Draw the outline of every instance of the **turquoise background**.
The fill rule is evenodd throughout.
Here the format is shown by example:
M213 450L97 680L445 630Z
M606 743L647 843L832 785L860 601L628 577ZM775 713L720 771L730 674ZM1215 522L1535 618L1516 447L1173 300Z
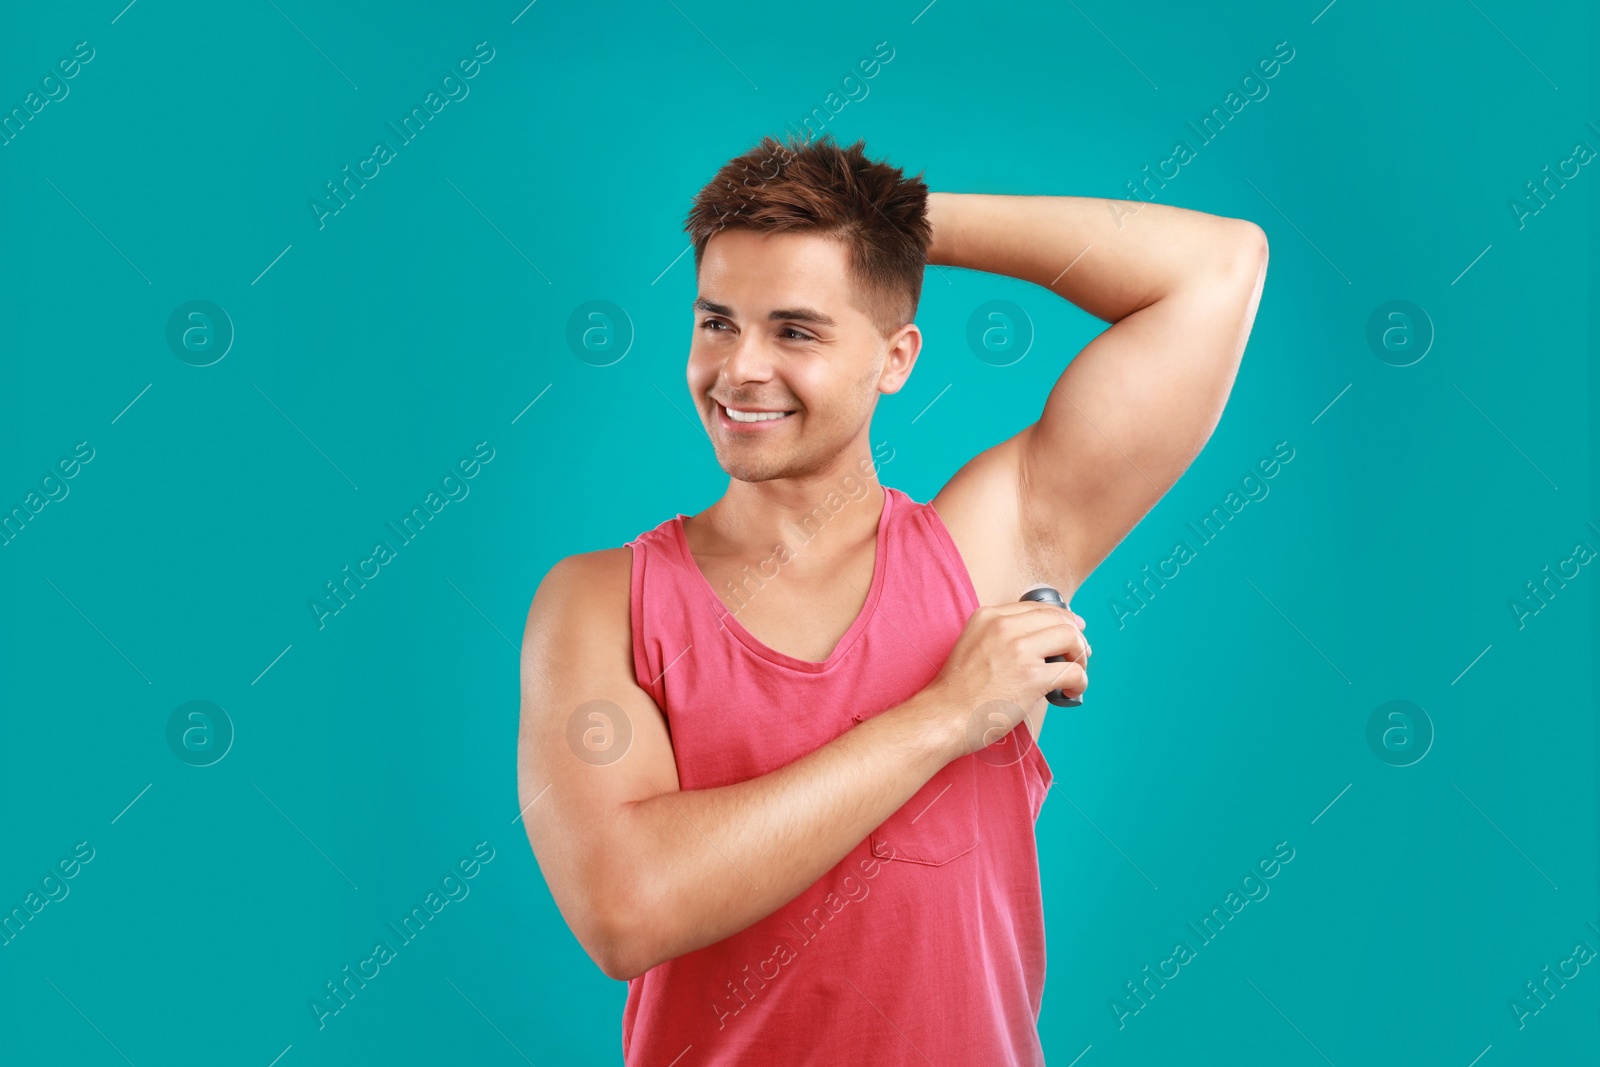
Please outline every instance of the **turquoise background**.
M5 356L0 502L13 509L82 441L94 455L0 551L5 622L0 909L15 908L80 841L94 856L0 951L0 1001L7 1063L617 1063L624 990L589 961L552 904L517 816L518 645L531 594L552 563L708 506L727 485L690 410L683 376L695 279L680 220L720 162L803 119L883 40L895 55L825 128L945 190L1120 197L1181 138L1197 148L1157 201L1258 222L1271 239L1270 275L1230 404L1206 451L1075 596L1097 653L1084 709L1055 711L1041 741L1056 778L1037 826L1050 937L1041 1035L1051 1063L1542 1064L1591 1058L1600 1036L1600 964L1590 963L1520 1028L1510 1002L1582 942L1598 950L1595 640L1600 577L1589 564L1520 628L1510 602L1582 542L1597 548L1592 164L1519 224L1511 205L1580 141L1600 150L1589 6L1433 3L1075 5L567 3L112 3L11 4L0 19L0 110L9 113L83 40L94 56L0 151L0 342ZM964 270L929 270L918 320L928 346L907 389L880 402L872 438L896 449L883 479L925 501L971 456L1025 426L1066 363L1103 325L1040 287ZM1296 851L1270 888L1121 1028L1111 1004L1281 841ZM453 902L322 1030L308 1004L481 843L494 852ZM322 628L307 605L483 441L494 451L457 499ZM310 203L482 41L495 51L467 88L320 229ZM1269 487L1132 617L1111 606L1281 441L1295 450ZM997 298L1018 304L1035 334L1025 359L996 368L967 346L968 317ZM193 299L219 306L235 336L222 359L200 368L167 341L169 317ZM1367 340L1369 319L1391 299L1421 306L1432 347L1409 367ZM1368 719L1391 699L1419 705L1434 737L1415 764L1368 740ZM198 699L223 709L232 747L207 767L167 731L177 709ZM1209 145L1190 129L1283 41L1295 54ZM590 299L620 306L617 362L568 345L568 318Z

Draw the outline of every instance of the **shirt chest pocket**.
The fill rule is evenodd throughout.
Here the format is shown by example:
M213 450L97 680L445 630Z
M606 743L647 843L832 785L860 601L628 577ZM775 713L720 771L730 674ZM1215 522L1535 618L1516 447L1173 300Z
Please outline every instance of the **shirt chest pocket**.
M975 758L970 754L949 762L870 835L870 845L874 855L887 860L929 865L942 865L974 850L980 841L980 831Z

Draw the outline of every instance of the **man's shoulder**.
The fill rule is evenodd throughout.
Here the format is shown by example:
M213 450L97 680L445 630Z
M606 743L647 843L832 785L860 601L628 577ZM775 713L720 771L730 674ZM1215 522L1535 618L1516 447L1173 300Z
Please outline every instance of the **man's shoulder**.
M535 592L525 626L522 654L524 683L545 686L546 698L559 701L603 694L612 701L644 700L639 709L648 707L648 696L634 691L638 685L633 647L630 549L627 545L561 556L547 571Z
M621 546L576 553L563 557L551 568L550 575L560 571L562 579L568 580L583 579L596 580L615 579L620 574L625 576L631 568L632 549L625 545Z
M528 625L559 628L575 635L581 633L591 637L629 631L630 617L631 548L622 546L577 553L560 558L547 572L539 584L529 610Z
M551 567L540 584L538 595L554 600L566 604L602 601L612 598L619 592L626 604L631 577L632 549L626 545L577 553L563 557Z
M658 551L672 539L670 525L674 520L668 519L653 528L643 532L623 545L577 553L560 558L546 574L544 582L565 585L596 583L607 588L622 587L625 591L631 576L634 554L646 545Z

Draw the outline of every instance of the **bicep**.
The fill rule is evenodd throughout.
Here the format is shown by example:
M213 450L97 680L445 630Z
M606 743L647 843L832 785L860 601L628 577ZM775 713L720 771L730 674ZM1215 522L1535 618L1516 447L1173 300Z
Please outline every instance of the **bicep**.
M1262 260L1243 253L1229 268L1177 291L1107 328L1074 358L1051 391L1039 421L1022 434L1020 469L1023 541L1036 549L1060 555L1082 579L1097 566L1185 472L1215 429L1233 384L1261 290Z
M554 900L581 940L598 933L610 909L624 908L641 872L629 869L639 851L628 838L627 805L680 788L666 723L658 707L634 679L629 620L627 549L620 560L572 557L557 564L542 583L530 609L522 649L521 718L518 747L518 794L527 835Z

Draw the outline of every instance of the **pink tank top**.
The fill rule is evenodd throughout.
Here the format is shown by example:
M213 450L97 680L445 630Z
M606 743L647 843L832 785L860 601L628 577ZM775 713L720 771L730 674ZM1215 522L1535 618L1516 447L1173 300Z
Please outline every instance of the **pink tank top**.
M737 934L658 965L629 982L623 1017L623 1054L628 1067L869 1063L875 1066L943 1064L1036 1065L1044 1062L1037 1031L1046 958L1034 825L1053 775L1025 723L985 750L952 761L824 876L783 907ZM825 662L804 661L769 648L742 627L697 567L684 536L681 513L627 543L632 551L631 620L636 677L667 719L682 790L719 787L763 775L797 759L930 684L979 602L953 540L933 508L886 486L873 577L864 607ZM760 578L752 568L745 596L758 596Z

